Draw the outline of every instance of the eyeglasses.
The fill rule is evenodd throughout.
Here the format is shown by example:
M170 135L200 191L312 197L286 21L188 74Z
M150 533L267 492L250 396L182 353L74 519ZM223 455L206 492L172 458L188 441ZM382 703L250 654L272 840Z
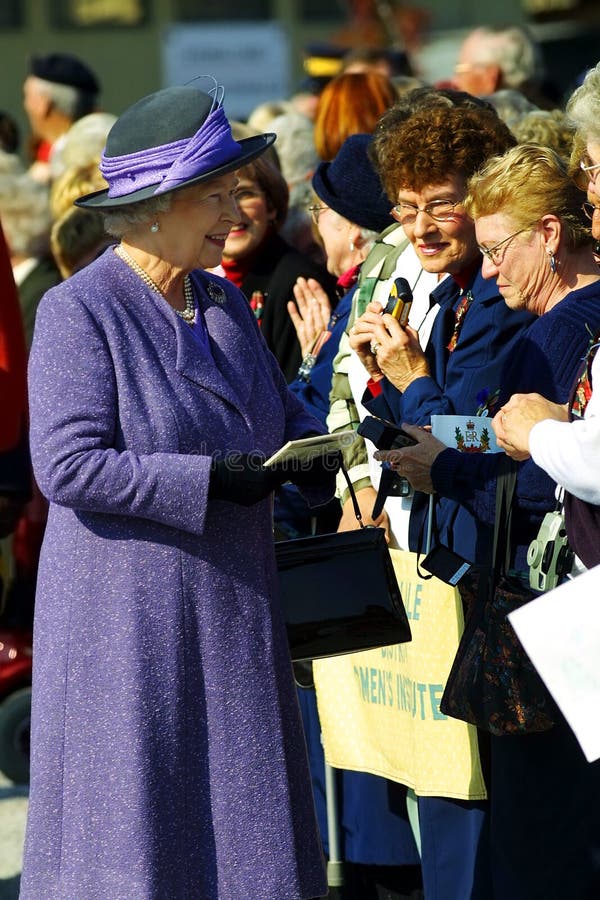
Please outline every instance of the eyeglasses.
M315 226L318 226L319 217L321 212L329 208L330 207L318 205L312 205L308 207L308 212L311 214L312 220Z
M479 62L465 62L463 63L457 63L454 67L454 74L458 75L467 73L471 71L476 68L483 67L487 67L491 65L491 63Z
M246 205L264 197L264 192L258 188L242 188L235 191L233 196L238 205Z
M596 212L600 212L600 207L595 205L589 201L582 204L582 209L584 213L589 220L593 220L593 218Z
M586 177L591 183L595 183L596 178L600 173L596 170L600 169L600 163L596 164L593 164L588 156L586 156L579 162L579 167Z
M392 216L403 225L411 225L416 221L418 212L423 212L435 221L445 221L451 219L455 213L455 206L462 204L461 200L453 201L446 199L434 200L422 207L419 207L403 201L393 207L391 211Z
M504 252L499 253L500 249L507 246L515 237L531 229L532 226L528 226L510 235L496 244L489 248L479 245L478 248L483 255L496 267L500 266L504 257Z

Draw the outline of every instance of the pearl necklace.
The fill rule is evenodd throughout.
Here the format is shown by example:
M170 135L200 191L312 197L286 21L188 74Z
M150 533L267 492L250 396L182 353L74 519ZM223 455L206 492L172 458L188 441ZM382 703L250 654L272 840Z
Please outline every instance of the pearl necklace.
M120 243L115 248L115 252L141 279L149 288L157 293L165 299L164 295L157 285L150 276L128 253ZM175 309L176 314L186 322L190 324L194 322L196 309L192 285L189 275L184 276L184 294L186 306L182 311Z

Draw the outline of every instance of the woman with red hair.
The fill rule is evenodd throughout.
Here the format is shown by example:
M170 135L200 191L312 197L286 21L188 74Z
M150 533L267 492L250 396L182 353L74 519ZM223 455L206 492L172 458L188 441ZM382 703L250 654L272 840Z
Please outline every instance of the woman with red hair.
M325 87L320 95L315 119L314 134L315 147L320 158L324 161L332 161L348 136L359 133L372 133L381 115L397 101L398 97L395 87L389 78L376 71L342 73L331 80Z

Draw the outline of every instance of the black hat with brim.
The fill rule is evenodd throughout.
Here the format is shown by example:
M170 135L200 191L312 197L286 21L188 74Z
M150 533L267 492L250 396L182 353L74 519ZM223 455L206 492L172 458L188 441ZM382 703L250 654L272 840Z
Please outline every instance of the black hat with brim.
M200 130L214 107L213 97L191 86L178 86L164 89L141 99L130 107L119 117L108 134L104 155L109 159L123 157L148 150L156 149L174 142L191 138ZM275 134L267 133L254 136L237 141L240 153L198 175L192 175L166 192L156 192L163 182L160 178L154 183L135 189L135 180L132 176L132 190L125 195L109 197L110 177L109 188L86 195L76 200L74 205L85 208L114 208L127 205L212 180L242 167L262 154L277 139Z
M30 61L30 70L32 75L46 81L71 87L96 95L100 90L100 85L96 76L92 70L78 58L69 54L58 53L43 55L34 55Z
M370 160L368 152L372 139L371 134L353 134L346 139L332 162L320 162L312 178L312 187L317 196L330 208L349 221L362 227L379 233L392 224L391 203L385 193L381 181Z

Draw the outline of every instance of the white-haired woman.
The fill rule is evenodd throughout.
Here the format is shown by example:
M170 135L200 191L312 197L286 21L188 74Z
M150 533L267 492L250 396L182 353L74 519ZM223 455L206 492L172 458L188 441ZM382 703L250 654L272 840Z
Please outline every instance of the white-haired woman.
M299 900L325 894L326 886L283 616L277 600L270 494L287 477L260 464L286 441L323 429L289 392L243 295L232 284L203 270L218 265L229 230L237 220L235 169L260 155L273 140L268 134L235 142L219 99L192 86L169 88L142 99L123 113L110 132L100 166L109 187L77 201L83 207L103 210L106 228L120 243L46 295L40 306L30 362L31 446L37 482L51 503L36 595L30 801L21 897L54 900L242 898ZM326 500L333 492L333 476L318 468L306 477L315 500Z

